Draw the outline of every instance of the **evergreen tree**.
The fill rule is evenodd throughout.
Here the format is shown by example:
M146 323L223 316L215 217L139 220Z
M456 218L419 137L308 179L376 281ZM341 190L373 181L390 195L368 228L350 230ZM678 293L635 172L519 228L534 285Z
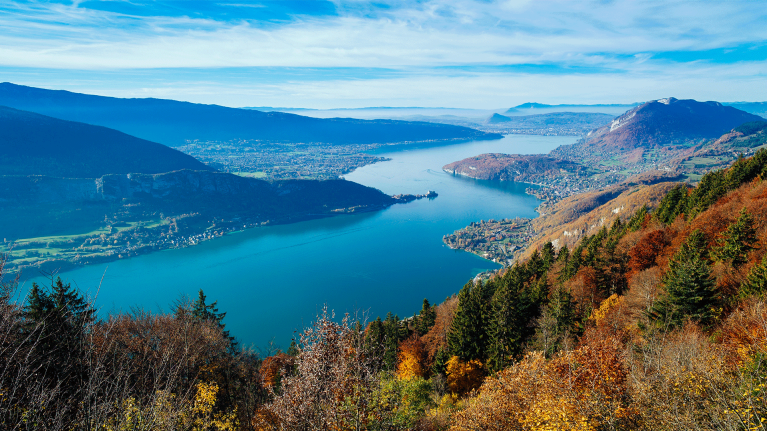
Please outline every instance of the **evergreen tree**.
M546 265L547 269L556 261L556 252L552 243L553 242L549 241L543 245L541 254L543 261L544 265Z
M654 214L655 218L664 224L668 225L674 221L678 216L686 211L688 206L688 187L683 184L679 184L670 190L661 200Z
M718 246L713 251L713 255L719 260L730 262L732 266L737 267L747 262L747 256L750 251L754 249L758 239L752 216L743 208L740 212L739 216L736 221L728 226L719 242Z
M570 254L569 249L565 243L559 250L557 257L557 261L560 262L564 262L565 264L569 261L570 257Z
M646 216L649 212L647 205L645 203L629 220L626 226L627 230L633 232L637 231L642 228Z
M63 395L75 401L81 396L78 392L87 376L86 350L87 336L95 319L95 311L85 299L69 283L64 284L60 277L51 286L50 293L44 291L34 282L24 312L25 324L23 330L30 336L26 339L33 341L33 347L37 352L34 357L40 358L41 363L37 365L42 374L41 383L59 387Z
M663 281L666 293L655 303L650 312L650 317L658 322L667 324L672 327L679 326L688 317L707 325L716 317L717 313L715 309L718 303L717 295L709 264L705 259L706 247L706 241L704 235L696 229L670 261L668 270L664 276Z
M448 343L450 354L457 356L464 361L476 359L484 360L488 340L487 331L487 305L484 286L480 280L476 285L471 281L463 287L458 296L459 302L455 315L448 333Z
M739 297L743 299L750 296L760 296L767 293L767 255L766 253L761 262L754 265L746 279L744 280L739 289Z
M560 286L553 293L541 316L537 321L537 327L534 335L533 344L534 348L542 350L546 356L550 357L562 347L562 343L568 334L581 332L575 326L576 320L575 303L569 291Z
M419 336L422 336L429 332L430 329L434 326L436 319L436 314L435 307L431 306L428 299L424 299L421 311L417 317L415 324L415 329Z
M386 370L395 370L397 363L397 350L400 339L400 323L398 317L389 312L386 317L383 323L384 337L383 343L384 347L383 356L383 365Z
M450 358L450 354L448 352L444 347L440 347L435 354L434 361L432 365L432 372L436 375L445 375L446 366Z
M379 315L374 321L369 324L365 337L365 346L366 350L372 359L373 357L376 362L376 368L380 368L383 364L382 362L384 354L384 340L385 336L383 323Z
M489 326L488 366L491 371L496 372L508 367L521 353L522 347L522 338L521 327L527 323L522 321L523 307L520 303L520 296L518 286L504 282L494 295L492 303L492 314Z
M222 331L223 336L230 341L230 353L236 352L238 343L235 340L225 328L223 321L226 315L226 312L219 312L216 301L210 304L206 304L206 296L201 288L199 292L198 298L193 305L191 311L191 315L194 320L201 322L210 322L218 326Z

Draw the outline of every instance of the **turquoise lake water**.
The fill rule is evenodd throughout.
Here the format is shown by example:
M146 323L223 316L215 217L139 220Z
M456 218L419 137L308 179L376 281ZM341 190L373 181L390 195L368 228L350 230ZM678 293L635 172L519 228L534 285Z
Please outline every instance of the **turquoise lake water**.
M502 139L421 148L389 147L376 153L393 160L363 167L345 176L349 180L377 188L388 194L438 192L439 197L394 206L380 212L341 216L292 224L250 229L184 249L168 250L100 265L89 266L61 274L62 278L92 295L98 293L96 303L103 317L109 312L139 307L152 311L165 311L183 294L195 299L199 289L203 289L210 301L218 301L219 310L228 312L224 322L233 335L245 345L265 346L271 341L285 349L294 333L309 325L325 303L338 314L359 312L371 319L391 311L403 318L419 311L424 297L436 304L457 291L477 273L501 267L467 252L452 250L442 243L442 237L475 221L511 217L534 217L539 200L523 193L527 185L504 182L479 181L450 175L440 170L443 165L472 156L490 152L527 154L545 153L560 145L573 143L576 138L512 135Z

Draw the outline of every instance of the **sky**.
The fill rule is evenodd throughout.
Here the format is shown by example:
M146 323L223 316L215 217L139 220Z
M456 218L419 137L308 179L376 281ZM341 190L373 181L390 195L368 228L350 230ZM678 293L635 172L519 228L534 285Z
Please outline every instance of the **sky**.
M767 101L767 0L730 1L420 0L274 0L170 1L122 0L28 1L0 0L0 80L38 87L120 97L154 97L233 106L301 107L322 109L379 106L416 106L490 109L510 107L527 102L558 104L631 103L667 97L728 101Z

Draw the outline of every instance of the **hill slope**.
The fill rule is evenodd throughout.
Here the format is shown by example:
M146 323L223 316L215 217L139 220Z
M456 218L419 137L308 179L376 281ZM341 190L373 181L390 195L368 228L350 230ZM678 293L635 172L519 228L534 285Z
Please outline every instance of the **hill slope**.
M0 171L5 175L45 175L57 177L96 178L108 174L144 173L151 174L167 172L183 169L200 170L212 170L192 157L166 146L141 139L107 128L53 118L33 113L0 106Z
M357 144L467 139L500 139L500 135L486 133L464 127L440 124L388 120L324 119L312 118L280 112L265 112L159 99L123 99L34 88L3 82L0 86L0 104L63 119L108 127L145 139L173 146L183 145L187 140L224 140L249 139L273 142L317 142L337 144L359 143Z
M619 150L631 150L641 147L649 148L701 139L710 139L718 137L735 127L747 122L758 121L762 118L716 102L699 102L692 100L679 100L672 97L648 102L628 111L607 125L589 133L586 139L586 146L596 149Z

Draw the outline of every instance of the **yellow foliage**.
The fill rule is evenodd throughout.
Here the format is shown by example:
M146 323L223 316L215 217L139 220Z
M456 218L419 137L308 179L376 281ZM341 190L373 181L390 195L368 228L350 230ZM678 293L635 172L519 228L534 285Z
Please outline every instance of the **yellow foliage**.
M162 431L174 431L180 429L189 429L195 431L235 431L239 426L236 416L236 411L225 413L213 413L219 387L214 383L198 383L195 397L192 403L179 400L176 395L167 391L157 391L152 401L146 405L142 405L134 398L130 398L122 403L121 412L100 428L106 431L130 431L140 429L148 429Z
M588 319L595 321L596 325L599 325L613 308L622 304L625 297L613 294L603 301L598 309L593 310L591 315Z
M486 374L483 364L478 360L473 360L466 362L461 361L457 356L453 356L448 361L446 365L447 384L451 392L457 394L464 394L480 386Z

